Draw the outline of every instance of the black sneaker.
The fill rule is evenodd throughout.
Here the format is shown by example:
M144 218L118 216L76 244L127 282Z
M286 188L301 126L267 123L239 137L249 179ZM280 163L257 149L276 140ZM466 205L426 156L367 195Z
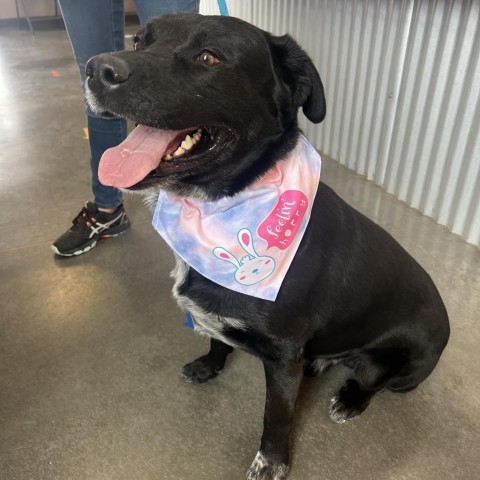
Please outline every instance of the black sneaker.
M54 243L51 248L57 255L66 256L73 256L85 253L95 247L99 239L117 236L129 229L130 223L124 211L123 205L120 205L114 213L108 213L99 211L95 204L87 202L85 206L75 218L72 227L58 238Z

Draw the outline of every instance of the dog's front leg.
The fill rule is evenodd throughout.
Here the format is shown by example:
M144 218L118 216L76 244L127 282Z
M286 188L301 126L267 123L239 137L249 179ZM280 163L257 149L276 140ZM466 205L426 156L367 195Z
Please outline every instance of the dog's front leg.
M289 459L289 439L297 396L303 373L303 361L299 355L286 362L278 363L264 361L264 365L266 381L266 399L264 421L264 431L262 437L260 449L247 473L247 480L282 480L286 478Z

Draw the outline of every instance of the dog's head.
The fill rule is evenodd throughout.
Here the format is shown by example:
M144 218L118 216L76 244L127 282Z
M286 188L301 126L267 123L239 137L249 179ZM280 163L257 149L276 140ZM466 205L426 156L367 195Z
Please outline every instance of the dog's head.
M87 64L86 96L90 107L97 114L123 116L140 125L121 146L104 155L99 171L102 182L116 187L137 190L164 188L177 194L199 196L205 199L214 199L240 191L259 177L294 147L298 134L297 113L299 106L310 121L318 123L323 120L326 110L323 88L319 75L309 57L289 35L277 37L236 18L187 14L170 14L153 20L134 37L134 50L94 56Z

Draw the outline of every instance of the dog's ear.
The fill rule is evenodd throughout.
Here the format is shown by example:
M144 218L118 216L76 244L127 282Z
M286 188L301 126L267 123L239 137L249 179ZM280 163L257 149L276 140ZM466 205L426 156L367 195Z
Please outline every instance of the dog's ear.
M295 108L303 107L303 111L307 118L314 123L320 123L324 118L326 114L326 105L323 85L319 75L313 63L310 58L306 53L293 39L290 35L276 36L269 34L267 36L270 45L277 76L287 85L291 92Z

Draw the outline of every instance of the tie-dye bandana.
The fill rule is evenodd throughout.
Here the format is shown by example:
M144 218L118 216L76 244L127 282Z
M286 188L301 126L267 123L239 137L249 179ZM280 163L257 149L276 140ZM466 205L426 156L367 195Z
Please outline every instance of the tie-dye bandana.
M191 198L178 197L164 192L160 192L152 223L154 227L174 251L189 265L205 277L218 284L232 290L266 300L274 301L301 241L310 218L311 210L320 179L321 157L302 135L296 147L287 159L281 161L250 187L234 196L211 202L205 202Z

